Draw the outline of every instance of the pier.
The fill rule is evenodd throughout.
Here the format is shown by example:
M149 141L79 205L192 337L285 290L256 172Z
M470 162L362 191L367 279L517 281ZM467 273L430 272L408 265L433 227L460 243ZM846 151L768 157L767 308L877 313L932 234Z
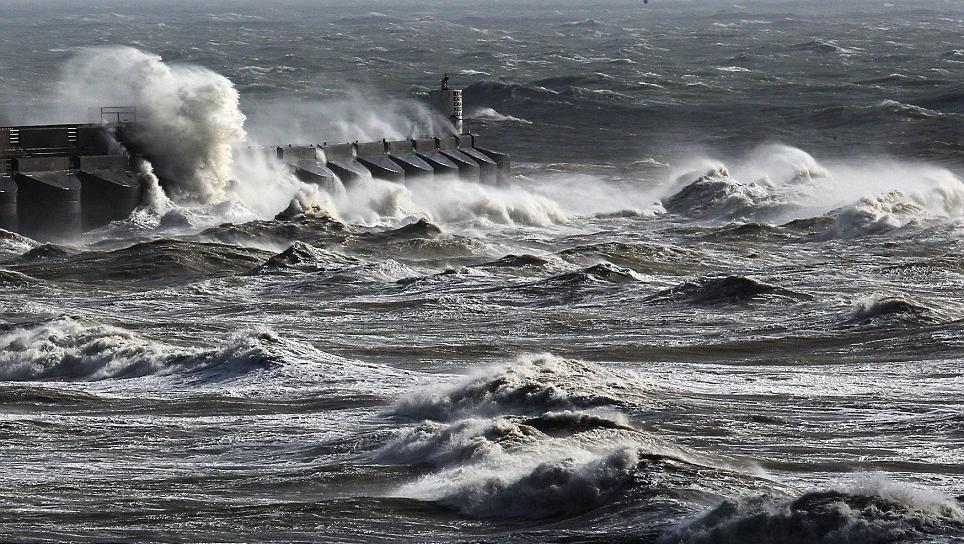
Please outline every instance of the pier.
M41 240L66 239L126 217L141 204L144 190L144 176L137 169L139 159L146 158L154 162L162 186L175 180L164 180L164 162L178 160L137 145L137 123L119 116L110 123L70 124L0 127L0 228ZM508 184L510 172L510 156L483 148L475 134L462 134L414 139L281 146L262 149L280 161L303 182L329 187L338 180L346 184L367 176L402 183L409 180L443 176L490 184Z

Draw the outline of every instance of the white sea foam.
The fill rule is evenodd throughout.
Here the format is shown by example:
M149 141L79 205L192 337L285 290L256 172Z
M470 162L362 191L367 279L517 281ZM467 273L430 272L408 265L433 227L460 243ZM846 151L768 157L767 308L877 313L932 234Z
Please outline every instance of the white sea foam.
M121 104L135 106L142 129L138 131L138 139L153 152L175 158L165 162L165 174L178 182L172 189L181 198L206 203L224 199L228 182L231 178L231 156L233 148L245 140L243 124L245 118L238 107L239 95L230 80L209 70L195 66L167 64L160 57L129 47L100 47L79 50L63 68L64 78L59 87L63 103L85 110L107 104Z
M915 222L946 221L960 218L964 210L964 182L958 174L940 166L886 158L819 161L805 151L785 145L774 144L760 147L730 166L711 159L685 161L671 173L668 181L663 185L664 203L669 211L702 219L758 221L782 221L828 214L838 219L830 233L843 237L884 232Z
M262 348L259 341L261 334L257 333L237 335L228 347L221 350L182 349L122 329L65 317L23 327L12 327L0 333L0 380L74 380L83 381L165 374L222 366L232 372L255 368L264 368L274 363L273 356Z
M530 125L533 123L527 120L509 115L505 115L492 108L481 108L472 111L469 115L470 118L498 122L509 122Z
M626 447L602 452L576 449L559 451L541 456L519 454L500 457L499 462L459 466L432 474L404 487L397 492L398 496L434 500L468 514L481 517L513 517L536 518L579 513L603 504L622 489L631 479L636 470L640 458L633 447Z
M454 178L440 177L410 180L403 184L366 177L354 181L347 187L342 186L330 196L332 216L349 223L372 225L408 219L414 217L424 218L439 224L469 226L500 225L515 225L545 226L565 222L568 217L553 200L516 186L502 187L470 182Z
M16 233L0 229L0 258L4 258L22 254L34 248L39 247L40 243L29 238Z
M761 496L729 500L699 517L685 523L664 535L661 542L688 543L741 543L746 542L792 544L841 544L857 542L869 544L891 542L932 534L945 534L964 530L964 511L954 499L931 490L881 479L865 479L829 490L811 491L791 500L782 500L771 497Z
M129 104L138 108L138 140L156 159L154 165L144 164L141 171L149 183L145 206L130 220L139 227L195 230L227 221L237 222L272 217L283 210L317 210L351 223L372 224L391 223L411 217L426 217L438 223L548 225L565 221L566 216L551 199L521 189L487 186L453 179L415 180L404 185L375 179L361 179L347 188L339 184L327 190L298 180L289 168L270 154L249 146L253 143L245 128L246 117L240 110L238 92L227 78L200 67L165 63L160 57L127 46L83 49L65 65L61 101L75 109L110 104ZM328 138L359 139L407 138L419 133L445 134L453 129L423 105L412 101L377 100L360 91L347 98L319 103L280 101L254 103L255 129L259 138L290 142L319 143L318 129L328 127ZM162 193L154 168L165 181Z
M638 401L646 398L641 390L633 390L627 386L634 382L634 378L604 367L576 360L568 360L548 354L522 356L508 364L484 368L447 387L434 387L415 391L400 400L395 408L395 413L408 417L445 421L475 415L530 414L563 409L582 409L620 406L620 396L633 395Z
M511 364L491 366L441 388L436 385L415 391L401 398L393 409L395 416L429 419L402 431L377 453L381 461L432 466L433 471L395 490L392 495L438 502L473 516L538 518L578 513L605 503L630 483L637 470L641 453L685 459L687 454L657 437L635 429L617 407L623 400L646 398L632 377L591 364L547 355L521 357Z

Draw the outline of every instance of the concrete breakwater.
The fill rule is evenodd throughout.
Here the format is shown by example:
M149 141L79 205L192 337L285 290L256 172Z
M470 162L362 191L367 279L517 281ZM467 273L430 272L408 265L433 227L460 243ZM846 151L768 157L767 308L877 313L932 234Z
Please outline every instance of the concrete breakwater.
M127 217L142 201L145 180L137 168L138 158L145 157L161 165L177 159L137 146L136 139L123 136L136 134L136 126L82 125L51 125L0 127L0 228L41 240L64 239ZM482 183L497 184L508 183L510 160L508 155L480 147L477 135L465 134L404 140L311 145L290 145L252 150L269 153L284 163L304 182L327 185L338 179L347 184L364 175L398 182L419 177L448 175ZM163 186L166 182L161 168L158 172Z

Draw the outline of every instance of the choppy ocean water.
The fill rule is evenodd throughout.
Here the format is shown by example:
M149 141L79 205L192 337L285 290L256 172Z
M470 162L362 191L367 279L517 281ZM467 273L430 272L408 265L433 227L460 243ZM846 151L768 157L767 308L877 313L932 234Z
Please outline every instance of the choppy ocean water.
M647 4L395 5L222 4L198 9L153 2L95 7L11 5L0 26L0 122L83 121L88 105L135 104L190 169L130 218L74 239L46 243L0 231L0 538L18 541L97 541L954 542L964 534L961 250L964 160L964 9L955 1L835 4L667 2ZM514 180L502 188L439 178L399 184L370 179L323 190L302 186L279 166L245 156L246 146L405 137L440 128L410 96L432 87L446 69L465 91L470 126L487 146L513 154Z

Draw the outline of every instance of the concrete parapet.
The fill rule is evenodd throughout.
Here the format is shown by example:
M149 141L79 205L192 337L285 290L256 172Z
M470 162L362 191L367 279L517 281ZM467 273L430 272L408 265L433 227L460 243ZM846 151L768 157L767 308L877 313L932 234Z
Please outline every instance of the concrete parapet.
M438 151L438 144L436 138L420 138L411 140L413 147L416 153L425 154L433 153Z
M135 173L120 170L82 170L76 174L81 183L82 198L81 202L83 230L89 230L106 225L113 221L126 219L142 202L143 190L143 178Z
M78 147L77 126L57 125L35 126L13 128L16 132L16 146L25 149L53 149L74 148Z
M302 160L317 160L317 152L318 148L314 146L280 146L276 148L277 152L277 158L293 164Z
M375 156L385 154L387 150L385 141L379 141L375 142L362 142L364 143L355 142L354 146L356 150L356 155L359 157Z
M15 178L17 186L17 201L19 232L27 236L44 241L71 237L81 233L83 226L81 202L81 182L76 175L68 172L58 171L54 172L42 172L18 173Z
M0 228L8 231L15 232L19 230L18 220L17 199L18 194L16 182L10 176L0 175Z
M90 171L95 170L113 170L126 171L130 166L130 157L127 155L92 155L88 156L79 156L77 159L77 167L82 170Z
M49 156L38 156L34 157L21 157L16 160L16 169L22 172L32 172L36 171L41 172L67 170L73 166L71 157Z

